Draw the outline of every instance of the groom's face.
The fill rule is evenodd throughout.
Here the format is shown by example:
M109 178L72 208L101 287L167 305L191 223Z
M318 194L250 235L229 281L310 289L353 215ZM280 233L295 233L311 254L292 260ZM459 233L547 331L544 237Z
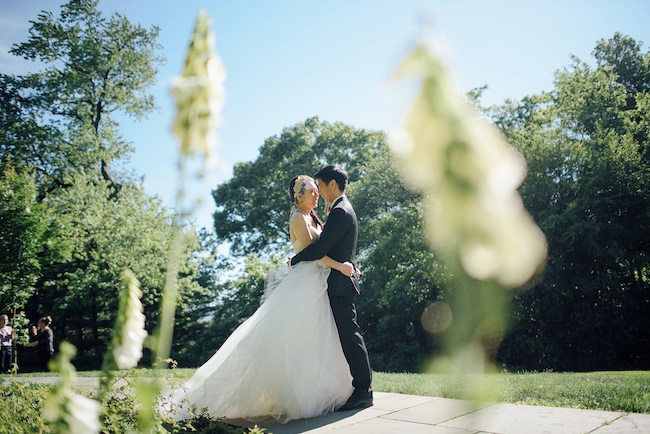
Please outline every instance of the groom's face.
M327 203L331 203L336 198L332 196L333 192L332 191L331 185L326 184L322 179L316 179L316 183L318 187L320 194Z

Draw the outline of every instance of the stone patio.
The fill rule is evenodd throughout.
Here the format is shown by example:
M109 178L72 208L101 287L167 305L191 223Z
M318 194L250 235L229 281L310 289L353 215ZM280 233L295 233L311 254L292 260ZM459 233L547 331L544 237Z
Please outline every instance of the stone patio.
M498 403L480 403L451 399L375 392L374 407L354 411L330 413L313 419L292 421L284 425L279 424L272 420L258 422L258 426L266 428L268 433L279 434L314 433L367 434L425 433L442 434L628 434L650 433L650 414L630 414L617 412ZM238 423L242 426L252 426L252 424Z
M265 428L267 434L327 433L344 434L400 434L404 433L461 434L631 434L650 433L650 414L643 414L499 403L475 402L444 398L375 392L374 406L365 409L331 413L316 418L292 421L284 425L270 419L257 422L258 426ZM98 378L78 378L76 387L97 387ZM50 383L58 381L53 377L21 377L14 380ZM244 427L251 427L256 424L240 420L227 422Z

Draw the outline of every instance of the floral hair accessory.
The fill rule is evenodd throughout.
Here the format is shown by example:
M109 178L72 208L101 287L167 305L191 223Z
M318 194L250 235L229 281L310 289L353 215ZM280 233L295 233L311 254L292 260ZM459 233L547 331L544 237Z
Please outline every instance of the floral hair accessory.
M308 182L312 180L312 178L306 175L299 175L297 178L293 188L294 193L294 197L295 199L295 195L300 194L300 192L304 189Z

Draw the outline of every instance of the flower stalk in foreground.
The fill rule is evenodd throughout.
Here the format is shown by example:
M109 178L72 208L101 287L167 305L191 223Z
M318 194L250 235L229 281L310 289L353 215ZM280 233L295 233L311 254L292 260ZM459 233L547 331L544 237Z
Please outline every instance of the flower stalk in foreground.
M434 248L458 261L467 275L479 281L493 280L503 287L514 288L522 286L543 266L546 256L546 241L543 234L526 211L516 190L525 177L526 163L523 157L507 143L494 126L470 111L469 106L454 94L444 67L426 44L416 47L397 73L398 78L409 72L421 76L423 81L421 91L411 109L401 138L392 142L392 146L401 159L406 181L425 198L425 224Z
M58 359L53 362L54 370L58 371L60 380L55 392L48 398L43 411L44 418L55 424L55 432L62 434L88 434L100 432L99 412L101 407L97 401L76 393L70 388L76 377L76 371L70 360L76 355L76 349L73 345L63 341L59 347L60 353Z
M146 317L143 313L143 307L141 301L142 293L139 282L130 270L126 269L123 273L124 290L121 296L120 310L116 322L115 333L112 352L115 363L119 369L130 369L136 367L143 354L143 344L148 335L145 326Z
M516 190L526 175L526 161L487 121L471 111L468 104L459 98L452 89L445 67L432 52L430 46L423 43L416 47L397 72L397 79L410 72L422 79L421 89L412 106L402 131L393 138L391 146L400 160L405 182L422 196L424 226L431 245L448 266L450 283L445 300L434 303L423 312L423 324L444 324L444 328L437 329L448 355L433 359L433 370L461 374L485 372L507 328L505 315L512 292L505 290L522 287L542 269L546 258L546 239L527 212Z
M106 403L114 386L115 369L126 370L135 368L143 355L143 346L148 334L145 328L146 317L143 313L143 307L141 302L142 292L140 288L140 283L129 269L125 269L122 274L123 287L120 293L120 302L113 332L111 347L104 355L104 359L98 393L96 398L99 403ZM156 384L152 383L151 388L157 388ZM142 410L138 415L142 416Z
M179 140L181 156L191 156L197 154L203 154L209 160L216 145L215 130L220 122L220 113L225 100L225 92L224 88L225 72L220 59L215 52L215 37L210 27L211 21L205 11L200 11L196 26L186 58L184 68L181 75L175 78L172 84L171 92L175 99L177 112L172 125L172 130Z
M222 107L225 101L225 92L224 88L225 72L221 61L215 51L215 38L211 28L211 20L203 9L199 14L191 43L186 56L182 74L173 81L171 92L175 99L177 113L172 124L172 130L179 140L180 147L179 170L179 183L176 198L176 206L179 217L174 225L164 289L159 327L154 335L154 350L156 365L169 358L173 332L174 318L178 295L178 273L183 241L182 230L183 219L191 214L191 209L183 208L185 174L185 164L190 158L202 155L206 162L210 160L216 145L215 131L220 122ZM203 167L197 177L203 177Z

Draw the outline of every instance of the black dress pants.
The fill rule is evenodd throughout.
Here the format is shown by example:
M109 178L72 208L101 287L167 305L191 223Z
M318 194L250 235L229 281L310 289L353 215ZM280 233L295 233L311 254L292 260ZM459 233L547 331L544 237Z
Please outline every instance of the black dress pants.
M355 296L330 296L330 303L342 346L343 352L350 367L350 371L353 378L352 384L355 389L355 393L364 392L369 392L372 378L372 374L367 351L357 320L356 308L354 304Z

